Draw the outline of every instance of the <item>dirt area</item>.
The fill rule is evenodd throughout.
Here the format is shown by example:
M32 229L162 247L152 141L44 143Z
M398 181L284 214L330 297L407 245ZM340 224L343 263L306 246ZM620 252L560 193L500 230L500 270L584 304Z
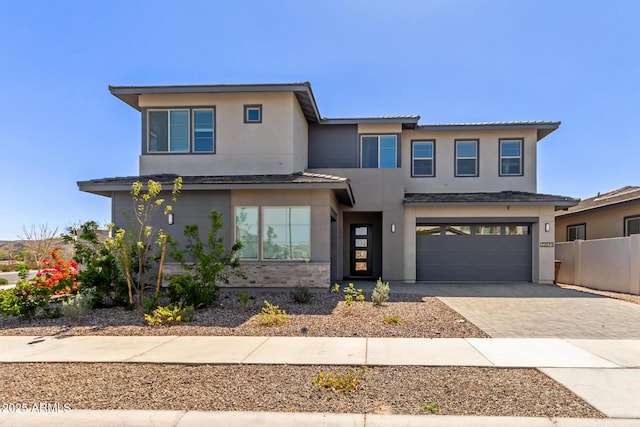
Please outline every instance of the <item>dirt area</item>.
M605 296L612 298L618 299L637 304L640 304L640 295L635 295L624 293L615 292L609 291L605 291L588 288L580 286L563 284L556 284L563 288L588 293Z

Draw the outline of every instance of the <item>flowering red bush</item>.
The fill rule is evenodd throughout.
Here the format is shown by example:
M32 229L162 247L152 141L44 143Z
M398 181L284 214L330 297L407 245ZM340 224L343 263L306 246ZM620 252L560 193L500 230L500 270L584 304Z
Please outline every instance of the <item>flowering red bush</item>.
M39 272L34 279L33 284L37 286L49 288L55 294L68 294L77 291L77 284L78 264L73 260L65 260L59 255L60 248L56 248L49 251L52 260L43 259L42 263L46 268Z

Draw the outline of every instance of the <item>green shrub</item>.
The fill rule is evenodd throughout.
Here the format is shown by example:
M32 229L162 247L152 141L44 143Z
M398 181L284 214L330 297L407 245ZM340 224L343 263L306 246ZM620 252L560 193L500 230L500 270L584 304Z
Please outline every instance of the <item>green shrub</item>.
M405 321L398 316L390 315L388 315L383 317L383 322L387 324L397 324L402 323Z
M257 316L258 323L264 326L271 326L280 325L285 323L287 319L287 315L285 310L279 308L279 306L270 304L266 299L264 305L261 311Z
M168 294L169 300L173 303L181 303L187 306L192 306L198 309L209 306L218 300L219 294L219 288L211 284L201 284L194 278L188 275L179 275L171 278L168 288Z
M347 307L353 306L354 302L365 302L365 297L361 288L356 289L353 283L349 283L349 285L343 288L345 303Z
M250 300L254 302L255 304L255 297L251 296L248 294L241 291L240 291L236 293L236 301L241 304L246 308L247 305Z
M302 285L298 285L290 290L290 296L295 303L301 304L305 304L310 301L312 296L311 292L308 287Z
M67 299L62 302L62 314L67 317L77 320L88 312L92 307L94 295L93 296L94 288L85 288L79 292L74 296Z
M436 415L440 414L439 404L435 401L431 401L431 402L424 404L423 403L420 407L420 412L427 413L436 414Z
M0 285L7 285L9 283L7 279L5 278L0 278Z
M36 286L26 281L22 280L13 288L1 291L0 304L0 313L4 316L18 316L29 319L34 317L40 308L45 309L49 304L51 292L50 288Z
M379 306L383 305L389 298L390 287L388 282L383 283L381 279L382 278L378 278L375 288L373 290L371 298L374 305Z
M182 322L186 322L191 321L194 311L194 306L190 305L186 305L180 304L170 304L164 307L160 306L155 309L151 314L145 314L145 320L148 322L149 326L166 326L176 324Z
M218 300L218 283L228 284L231 276L244 277L237 254L242 248L242 243L238 240L233 243L230 250L226 250L223 238L216 236L223 226L222 215L213 209L209 214L210 224L210 229L205 242L201 239L198 225L194 224L185 226L183 233L186 238L185 250L172 250L171 255L179 262L185 273L174 277L171 281L177 281L175 285L179 285L179 290L197 298L197 303L192 304L197 308L205 307ZM189 301L182 299L184 303L191 304ZM200 293L196 288L198 287L203 288ZM187 262L187 256L191 260Z
M347 373L334 373L321 371L317 376L312 379L312 383L318 386L331 389L338 392L342 392L342 393L351 391L359 385L365 376L367 370L366 366L362 366L359 372L349 366Z

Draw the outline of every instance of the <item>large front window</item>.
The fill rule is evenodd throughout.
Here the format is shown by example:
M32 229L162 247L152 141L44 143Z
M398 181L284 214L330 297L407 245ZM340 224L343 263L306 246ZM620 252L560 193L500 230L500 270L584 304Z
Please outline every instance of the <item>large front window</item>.
M243 248L239 254L241 259L286 260L310 260L310 207L263 207L261 211L256 207L236 207L236 239L243 243Z
M397 135L367 135L361 137L361 168L397 168Z
M192 109L148 110L147 150L151 153L160 153L214 152L214 112L213 108L203 109Z

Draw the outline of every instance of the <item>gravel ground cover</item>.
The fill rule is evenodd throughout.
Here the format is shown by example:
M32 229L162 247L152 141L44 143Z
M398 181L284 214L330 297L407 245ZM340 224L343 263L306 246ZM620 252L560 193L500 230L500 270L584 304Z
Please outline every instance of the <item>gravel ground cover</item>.
M298 336L373 337L474 338L489 337L485 333L436 298L416 295L391 295L390 301L380 307L375 307L371 302L355 303L350 307L346 307L341 294L316 289L309 304L297 304L292 301L287 290L261 290L243 291L252 297L246 305L237 301L237 290L222 289L219 306L195 312L194 321L174 326L149 327L140 310L129 311L121 308L95 309L76 321L68 318L26 320L14 318L0 318L0 335L135 335L168 335ZM271 327L260 325L256 319L265 299L287 311L288 319L284 325ZM399 323L384 323L384 316L397 316Z
M345 394L315 386L310 380L321 372L345 373L348 367L330 366L196 365L127 363L0 363L0 401L14 404L67 403L76 409L159 409L238 410L407 414L428 414L427 406L435 401L441 414L456 415L541 416L548 417L604 417L600 413L562 386L535 369L510 369L463 367L369 367L361 384L353 391ZM117 308L93 310L78 320L68 318L23 320L12 318L0 318L0 335L177 335L302 336L421 337L429 338L488 337L485 333L436 298L392 293L390 301L380 308L369 302L346 307L341 295L315 289L310 304L296 304L290 299L288 290L241 290L252 297L246 305L237 301L237 290L222 289L219 306L196 312L193 322L169 327L148 327L141 312ZM285 325L276 327L261 326L256 319L265 299L285 309L289 316ZM384 323L384 316L396 316L400 323Z
M22 364L0 364L0 376L4 385L0 392L0 401L29 406L43 402L68 404L74 409L167 409L302 412L371 413L398 414L430 414L423 406L435 402L442 415L474 415L602 418L602 414L538 371L531 369L507 369L464 367L369 367L359 387L349 392L342 393L312 384L312 379L321 371L339 373L347 372L347 367L334 366L188 365L65 363L26 363Z

